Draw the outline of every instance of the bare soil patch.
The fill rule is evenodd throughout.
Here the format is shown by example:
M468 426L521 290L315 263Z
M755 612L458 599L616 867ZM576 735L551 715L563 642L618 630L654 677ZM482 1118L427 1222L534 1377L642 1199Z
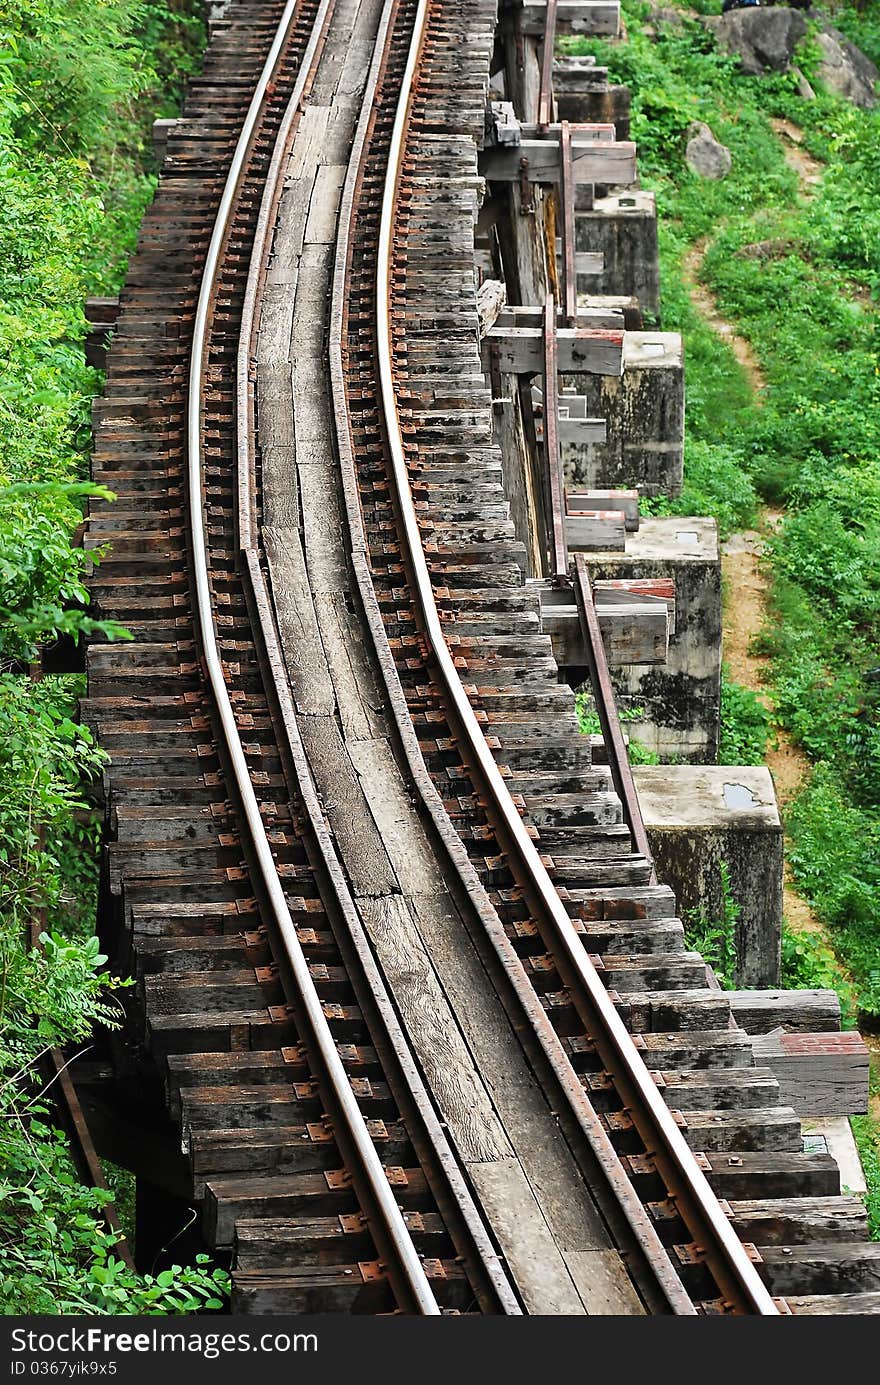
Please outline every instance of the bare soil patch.
M797 174L801 196L806 200L813 196L817 186L821 183L824 169L824 165L811 156L803 146L804 135L802 130L790 120L783 118L771 118L770 124L782 143L785 161Z
M700 280L699 274L707 245L707 238L701 238L688 249L682 260L682 271L689 294L696 309L717 335L727 342L745 373L759 403L766 385L760 365L749 343L736 332L735 328L724 320L710 291Z

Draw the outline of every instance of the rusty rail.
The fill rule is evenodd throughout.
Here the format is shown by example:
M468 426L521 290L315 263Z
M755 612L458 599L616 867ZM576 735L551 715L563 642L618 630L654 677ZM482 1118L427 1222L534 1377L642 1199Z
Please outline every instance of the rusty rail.
M631 832L634 844L639 853L650 860L651 854L622 731L603 640L601 635L586 563L582 552L575 555L574 587L587 656L590 677L594 692L594 698L614 787L623 805L624 815ZM652 870L651 882L656 884L656 872Z

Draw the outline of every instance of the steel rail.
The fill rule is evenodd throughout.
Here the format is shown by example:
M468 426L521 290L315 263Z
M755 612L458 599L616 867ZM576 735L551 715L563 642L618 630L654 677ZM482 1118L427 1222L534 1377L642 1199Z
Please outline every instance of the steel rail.
M200 287L194 323L187 406L187 430L190 533L196 589L196 617L201 636L203 657L235 783L275 926L284 947L305 1017L372 1196L382 1216L410 1294L418 1312L436 1317L441 1311L358 1106L309 971L288 907L262 818L225 681L211 599L207 552L202 441L203 384L215 282L241 179L270 85L300 1L289 0L258 82L239 137L216 216ZM291 105L300 102L333 2L326 0L318 12L313 33L305 51Z
M345 926L412 1103L470 1239L473 1254L478 1257L501 1310L508 1315L521 1315L522 1309L487 1232L418 1067L373 952L326 823L299 728L271 598L261 560L256 519L256 422L251 367L257 343L260 299L271 257L275 219L283 187L285 162L290 152L293 124L303 108L303 92L294 91L280 127L263 194L245 291L236 367L238 505L237 510L238 544L253 596L293 767L334 903ZM374 91L388 39L395 3L387 3L379 27L365 93ZM354 181L358 164L356 134L347 183Z
M565 970L573 980L573 997L579 1008L586 1010L591 1040L625 1098L627 1110L673 1194L679 1210L706 1259L724 1299L741 1312L773 1316L779 1311L729 1222L598 976L514 803L465 692L446 641L435 601L412 495L395 389L391 316L395 220L414 76L426 25L429 0L420 0L412 43L395 120L383 194L377 273L377 350L383 416L406 553L413 579L413 591L422 625L448 705L466 740L466 754L481 780L486 799L508 845L512 867L539 917L551 932ZM688 1307L672 1304L679 1313L696 1311L688 1299Z

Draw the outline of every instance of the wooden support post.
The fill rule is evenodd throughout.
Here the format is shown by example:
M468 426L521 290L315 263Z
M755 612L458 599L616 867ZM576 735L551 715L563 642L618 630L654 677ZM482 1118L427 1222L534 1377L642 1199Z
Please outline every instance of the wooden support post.
M552 119L553 103L552 82L558 0L546 0L538 105L538 123L543 126L549 126Z
M560 584L568 581L568 553L566 544L564 512L564 478L558 427L559 404L556 329L556 307L552 294L548 294L545 303L543 332L544 420L544 452L548 499L550 571L552 579Z

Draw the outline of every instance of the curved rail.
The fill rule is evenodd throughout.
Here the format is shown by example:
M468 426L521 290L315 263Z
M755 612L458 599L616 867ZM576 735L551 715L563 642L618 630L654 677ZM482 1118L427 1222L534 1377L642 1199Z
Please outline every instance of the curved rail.
M391 312L395 217L414 79L431 0L420 0L408 62L393 130L391 150L384 187L377 272L377 334L382 409L407 558L413 576L414 594L423 628L449 708L462 731L464 746L507 847L511 863L535 912L553 938L576 997L588 1010L591 1036L605 1064L626 1096L629 1113L673 1191L681 1214L701 1248L724 1296L742 1312L772 1316L779 1312L687 1144L596 972L512 799L465 692L446 641L434 597L411 490L395 390Z
M299 993L305 1017L374 1204L379 1211L415 1309L422 1314L437 1316L441 1312L355 1099L293 925L262 818L225 681L210 593L204 501L204 464L201 433L205 360L215 283L243 172L269 88L298 8L298 0L289 0L256 88L237 143L212 232L196 308L187 405L187 461L190 527L196 590L196 618L200 632L204 661L233 775L269 905ZM289 109L295 109L300 101L333 8L333 0L323 0L303 60Z
M255 402L251 379L251 364L257 349L260 301L270 261L274 228L294 122L303 107L303 92L299 83L280 126L261 203L244 298L236 366L237 486L238 545L258 615L262 638L274 677L275 688L294 771L333 897L352 943L419 1121L465 1226L473 1252L485 1272L500 1310L509 1316L522 1314L519 1301L484 1225L408 1043L377 964L326 824L299 729L265 573L258 547ZM388 3L377 34L374 57L366 87L367 96L374 89L388 40L394 6Z

